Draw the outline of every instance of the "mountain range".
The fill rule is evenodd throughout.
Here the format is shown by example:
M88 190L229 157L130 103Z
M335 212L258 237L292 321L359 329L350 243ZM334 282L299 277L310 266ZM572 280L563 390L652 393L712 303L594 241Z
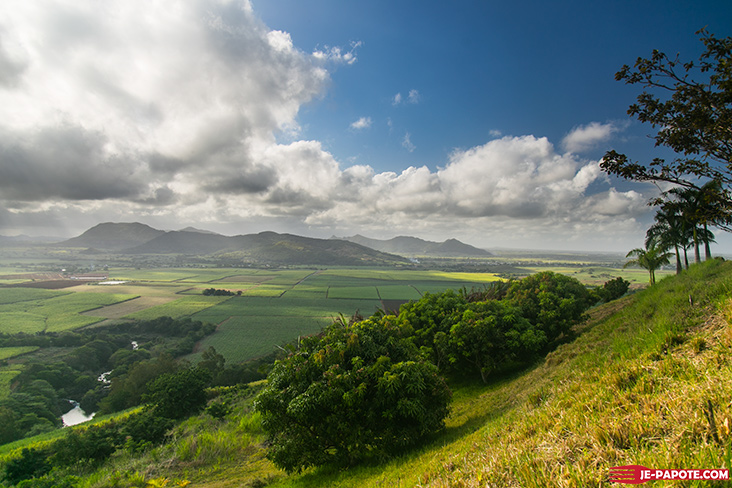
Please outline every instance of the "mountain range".
M377 251L358 244L340 240L320 239L268 232L247 235L227 236L190 227L180 231L162 231L140 223L103 223L92 227L77 237L55 244L62 247L86 248L86 252L109 252L119 254L179 254L205 256L215 259L239 262L271 264L340 265L344 266L363 265L390 265L409 262L406 258Z
M356 265L390 265L409 262L406 258L412 256L459 257L483 257L492 255L488 252L452 239L440 243L402 236L387 240L370 239L359 235L343 238L320 239L272 232L231 236L227 236L190 227L177 231L160 230L141 223L115 223L109 222L96 225L78 236L56 244L63 247L85 248L85 253L148 254L178 254L202 256L235 262L248 262L280 264Z
M449 239L440 243L407 236L400 236L387 240L381 240L368 238L361 235L357 235L350 237L344 237L340 239L355 243L383 252L406 256L462 257L484 257L493 256L490 252L461 242L455 239Z

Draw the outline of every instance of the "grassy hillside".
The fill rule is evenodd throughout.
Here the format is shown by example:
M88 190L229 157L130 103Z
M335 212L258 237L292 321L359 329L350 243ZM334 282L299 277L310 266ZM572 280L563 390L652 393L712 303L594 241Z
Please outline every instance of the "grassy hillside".
M321 469L287 477L264 458L265 449L257 415L251 413L250 398L229 399L233 411L220 421L206 414L190 419L175 431L173 441L140 457L125 453L114 457L114 463L84 479L81 487L144 486L121 483L122 478L153 479L188 480L190 487L216 488L250 486L296 487L409 486L434 487L453 486L476 487L612 486L606 479L611 466L638 464L653 468L730 468L732 400L732 338L732 263L713 261L696 267L681 276L665 278L657 286L591 311L591 318L579 328L577 339L560 347L534 368L496 381L490 385L453 385L454 399L446 430L424 447L383 465L363 466L345 471ZM663 486L713 486L708 483L666 482Z

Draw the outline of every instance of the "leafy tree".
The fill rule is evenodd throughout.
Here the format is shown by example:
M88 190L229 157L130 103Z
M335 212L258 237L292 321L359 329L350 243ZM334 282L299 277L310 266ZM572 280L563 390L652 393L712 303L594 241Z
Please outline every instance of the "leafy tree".
M512 283L506 296L506 300L520 310L521 315L537 326L544 334L548 343L552 342L569 331L572 326L580 321L585 311L590 305L590 294L586 287L574 278L547 271L538 273Z
M459 321L451 328L449 336L449 358L454 367L467 363L468 368L478 372L483 382L487 382L488 375L494 370L515 362L523 362L531 358L547 341L546 333L521 316L517 307L502 301L473 302L462 314Z
M205 389L210 379L210 372L200 368L190 368L171 373L165 374L155 379L149 386L149 393L143 396L143 401L150 403L154 408L155 414L170 419L180 419L197 413L203 409L207 400Z
M668 182L682 187L699 189L704 182L714 180L725 186L732 182L732 67L732 37L719 39L703 29L697 32L705 48L698 61L682 62L678 56L672 58L655 49L649 59L638 58L633 68L626 65L615 75L616 80L632 84L641 84L645 89L627 111L630 115L659 129L655 137L656 146L665 146L684 156L671 161L656 158L648 166L629 160L627 156L613 151L606 153L600 165L607 173L638 181ZM724 200L729 203L729 195L724 191ZM659 94L669 94L662 98Z
M599 289L599 296L605 303L620 298L628 291L630 284L629 282L621 277L616 277L615 279L609 280Z
M657 246L652 245L646 249L640 248L636 248L628 252L627 257L636 257L624 264L624 268L636 265L649 271L649 281L650 285L654 285L656 281L655 278L655 271L664 265L669 263L670 258L672 254Z
M289 472L326 464L352 465L364 459L388 457L416 444L427 435L443 428L451 393L434 365L418 360L418 351L409 338L412 328L400 326L394 316L383 316L351 324L336 322L329 327L322 338L307 338L301 344L300 349L277 363L269 375L267 386L256 399L255 407L262 415L262 426L269 435L272 446L268 456L279 466Z

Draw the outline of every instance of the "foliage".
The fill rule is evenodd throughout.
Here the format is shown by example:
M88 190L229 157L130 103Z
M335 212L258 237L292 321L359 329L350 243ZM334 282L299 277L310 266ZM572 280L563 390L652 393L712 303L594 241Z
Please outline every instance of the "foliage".
M642 122L647 122L659 129L655 137L656 146L666 146L685 156L670 162L660 159L653 160L649 167L631 161L624 155L611 150L604 156L601 166L607 172L624 178L642 181L665 181L689 188L700 188L697 183L700 178L704 181L715 180L726 185L732 182L732 134L729 130L732 112L732 37L718 39L703 29L698 32L705 49L697 62L682 62L678 57L672 58L655 49L649 59L638 58L633 68L626 65L615 75L616 80L623 80L629 84L639 84L648 90L637 96L637 103L630 106L628 113ZM670 93L669 97L663 99L656 94L660 92Z
M164 374L155 379L149 386L149 393L143 396L143 401L150 403L153 407L156 415L166 418L175 419L180 419L199 412L205 406L207 398L204 390L210 380L210 372L201 368L191 368Z
M399 327L391 317L380 317L348 325L339 320L329 327L322 338L310 338L302 342L301 349L277 363L268 378L268 385L256 399L256 408L262 415L262 425L270 437L272 446L268 456L279 466L289 472L326 464L351 465L368 458L381 458L393 455L417 443L427 435L440 429L447 414L450 392L435 366L417 359L417 350L408 338L410 330Z
M547 271L538 273L512 283L506 296L506 300L518 308L521 314L545 334L546 340L550 343L569 332L570 328L581 320L583 314L590 304L590 297L588 289L574 278Z
M21 452L20 457L14 458L7 462L5 469L5 479L12 484L16 484L22 480L34 477L42 476L51 470L51 466L48 461L48 453L42 450L25 448Z
M609 302L620 298L629 290L630 283L621 277L616 277L615 279L609 280L600 288L598 289L598 293L603 302Z
M210 288L202 290L202 295L207 296L242 296L242 291L240 290L237 292L233 292L229 290L223 289Z
M543 330L521 315L519 310L509 302L500 301L472 302L450 330L447 348L452 370L463 364L467 365L466 369L476 369L484 383L489 375L494 370L516 361L525 362L547 344L547 337Z
M655 278L655 271L664 265L669 263L671 253L665 252L661 247L652 245L650 247L642 248L637 248L629 251L626 257L636 257L628 262L623 267L633 266L637 265L649 271L649 281L650 285L654 285L656 281Z

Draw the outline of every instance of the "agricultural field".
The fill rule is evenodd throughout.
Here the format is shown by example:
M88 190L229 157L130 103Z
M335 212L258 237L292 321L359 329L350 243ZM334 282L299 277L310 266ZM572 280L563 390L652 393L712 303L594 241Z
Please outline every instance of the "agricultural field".
M43 289L45 276L51 284L52 273L29 274L26 270L5 266L0 281L0 332L10 333L21 332L63 331L108 322L169 316L175 318L188 317L217 325L217 331L199 344L191 360L211 345L232 363L264 355L301 336L316 333L342 313L346 318L357 312L366 317L379 309L395 311L401 303L418 299L427 293L438 293L447 289L480 288L502 278L494 272L453 272L421 269L347 268L314 269L310 268L273 269L225 268L163 268L141 269L118 267L105 268L106 282L75 282L62 289ZM618 275L640 286L648 280L644 270L592 266L580 267L573 263L551 262L550 266L522 266L520 270L530 274L545 269L573 276L588 284L600 284ZM203 296L202 291L211 288L230 291L235 296ZM18 286L32 281L34 288L22 288Z

